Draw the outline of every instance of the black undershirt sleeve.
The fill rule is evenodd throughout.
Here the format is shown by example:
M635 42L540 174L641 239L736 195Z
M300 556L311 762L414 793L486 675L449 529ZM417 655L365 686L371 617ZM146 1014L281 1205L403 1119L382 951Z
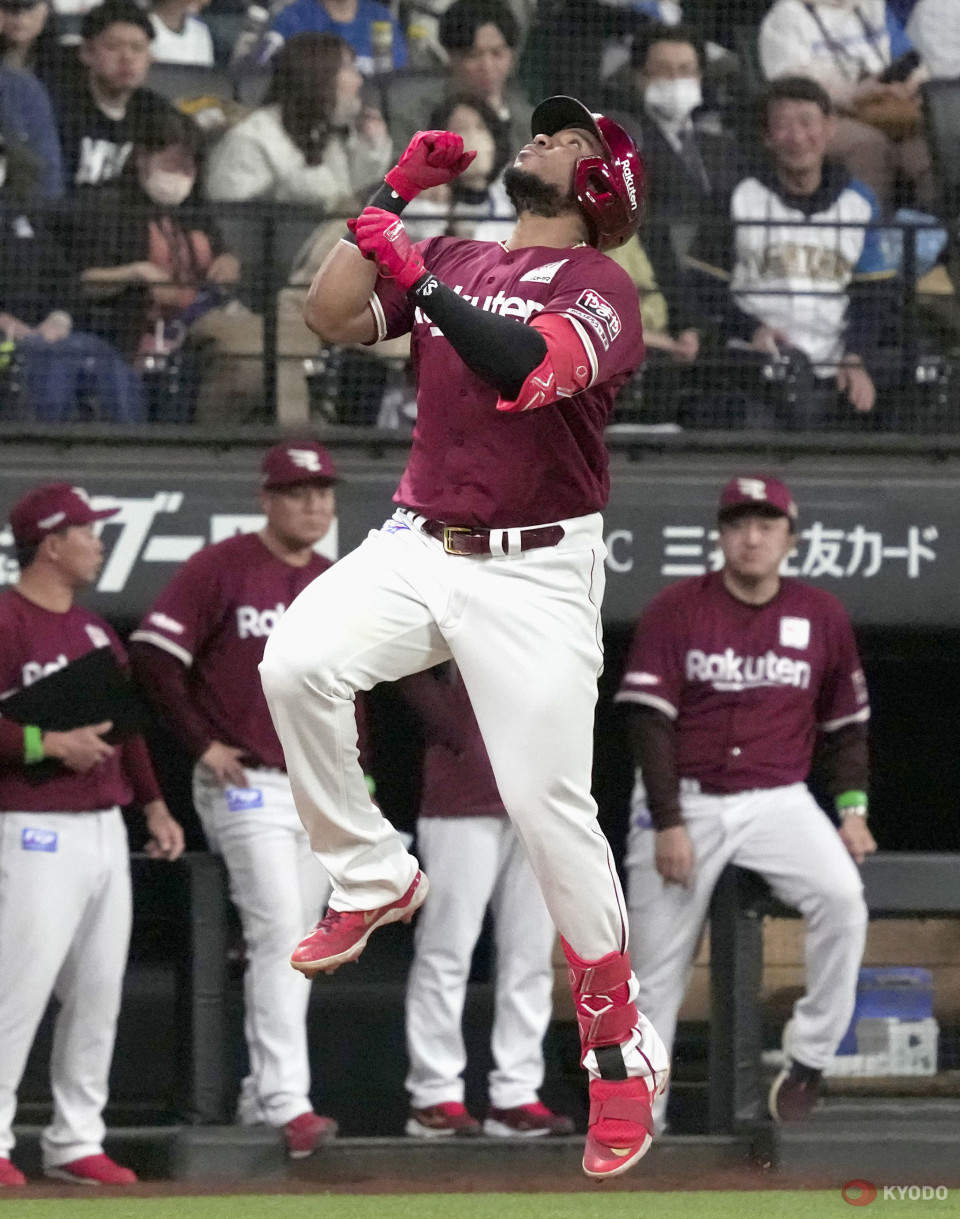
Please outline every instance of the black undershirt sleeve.
M822 734L819 743L817 763L823 774L830 796L835 797L847 791L868 791L869 777L869 752L867 728L865 724L855 723L843 727L833 732Z
M629 714L629 729L634 761L641 771L646 792L646 801L654 827L658 831L683 824L679 793L679 781L676 758L675 726L668 717L654 708L641 705L632 705Z
M547 355L546 341L537 330L520 321L503 317L475 306L427 272L408 293L426 316L435 323L467 366L479 377L493 386L505 400L511 401L517 397L525 381Z

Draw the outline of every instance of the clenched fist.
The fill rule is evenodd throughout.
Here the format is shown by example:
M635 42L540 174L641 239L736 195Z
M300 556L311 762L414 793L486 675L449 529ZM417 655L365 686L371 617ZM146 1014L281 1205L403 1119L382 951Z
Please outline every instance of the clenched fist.
M416 134L400 158L397 165L385 175L385 180L400 197L409 202L423 190L447 183L462 173L477 155L475 151L464 152L462 137L453 133L444 131L424 131Z
M407 292L427 271L420 255L413 247L400 219L392 213L377 208L367 207L356 220L348 220L347 225L356 238L358 247L364 256L376 262L379 272L383 277L394 279L400 288Z

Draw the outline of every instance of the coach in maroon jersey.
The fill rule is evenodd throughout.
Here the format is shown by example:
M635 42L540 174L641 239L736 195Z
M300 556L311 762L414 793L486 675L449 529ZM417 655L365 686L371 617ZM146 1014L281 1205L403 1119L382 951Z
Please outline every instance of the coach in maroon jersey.
M636 145L622 126L567 97L552 97L533 111L530 138L503 176L519 218L505 243L441 237L411 246L398 213L422 190L451 181L471 162L460 137L446 132L419 132L351 228L356 244L342 240L326 259L308 292L305 319L327 342L370 343L409 332L418 391L417 424L392 518L299 596L268 643L261 666L264 688L286 754L299 813L334 884L328 914L291 954L293 967L312 975L356 959L377 927L411 917L428 896L428 878L365 791L351 709L356 692L454 659L464 681L507 812L527 853L568 960L592 1102L582 1167L589 1176L624 1173L645 1154L652 1142L651 1100L666 1085L667 1057L655 1030L636 1007L623 897L591 792L593 723L602 653L600 609L604 583L603 510L610 490L604 430L617 393L644 359L639 304L631 279L603 251L622 243L637 229L644 173Z
M296 813L282 751L264 697L257 670L267 639L293 598L332 564L313 549L327 533L334 515L336 470L326 449L311 440L274 445L263 459L260 500L267 520L258 533L240 534L205 548L186 561L131 636L131 654L139 680L194 761L194 803L211 848L221 853L229 870L231 894L240 912L248 954L244 983L250 1072L243 1082L237 1116L245 1124L268 1124L283 1130L290 1156L302 1158L336 1133L335 1121L312 1111L306 1019L310 985L288 967L289 944L320 916L331 889Z
M176 859L183 850L183 833L163 802L142 737L129 737L116 747L105 740L112 723L99 722L65 732L45 731L0 717L0 1187L26 1183L9 1158L17 1091L37 1029L52 994L59 1000L51 1068L54 1119L41 1136L44 1171L47 1177L87 1185L127 1185L137 1177L103 1154L104 1110L131 925L132 909L127 836L120 808L135 801L143 809L150 835L146 850L156 858ZM60 482L33 489L14 506L9 516L21 570L18 586L0 594L0 688L9 696L99 648L110 648L121 665L127 661L118 637L103 619L73 603L76 591L95 580L104 559L96 524L118 510L94 510L81 489ZM62 764L47 775L38 766L48 758Z
M770 1091L770 1114L779 1121L806 1118L816 1101L822 1071L831 1059L851 1020L868 916L856 864L876 848L866 820L868 695L850 623L842 604L828 592L779 575L781 564L795 546L797 509L786 486L774 478L734 477L723 487L718 518L723 570L668 586L651 602L636 627L617 700L633 708L631 724L638 773L627 859L631 931L641 1002L670 1046L690 967L716 879L729 862L762 874L780 899L801 911L806 925L807 991L796 1004L783 1041L789 1060ZM817 742L822 745L828 783L840 821L838 833L805 786ZM662 1123L665 1096L654 1111Z

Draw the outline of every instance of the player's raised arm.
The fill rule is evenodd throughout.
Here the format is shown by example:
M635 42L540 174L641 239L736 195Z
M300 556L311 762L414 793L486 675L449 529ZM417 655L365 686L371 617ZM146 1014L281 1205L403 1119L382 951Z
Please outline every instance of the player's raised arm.
M310 288L304 312L305 323L325 341L373 343L379 335L370 303L378 275L377 263L365 260L352 236L338 243L321 265ZM475 152L464 152L462 138L448 132L429 131L417 133L370 202L370 206L396 217L421 191L450 181L461 173L475 157Z

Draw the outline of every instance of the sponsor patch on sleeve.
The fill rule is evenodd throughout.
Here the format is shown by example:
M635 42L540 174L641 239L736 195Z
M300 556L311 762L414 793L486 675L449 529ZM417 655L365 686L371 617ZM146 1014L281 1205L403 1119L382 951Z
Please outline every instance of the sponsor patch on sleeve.
M621 321L615 308L604 298L592 289L586 289L581 293L571 310L581 317L594 320L593 328L599 333L606 336L604 342L605 350L619 336L621 329Z
M47 829L23 827L21 837L21 846L24 851L36 851L50 853L56 853L58 849L58 833Z
M149 616L148 621L160 629L177 634L184 634L184 625L162 612L152 612Z

